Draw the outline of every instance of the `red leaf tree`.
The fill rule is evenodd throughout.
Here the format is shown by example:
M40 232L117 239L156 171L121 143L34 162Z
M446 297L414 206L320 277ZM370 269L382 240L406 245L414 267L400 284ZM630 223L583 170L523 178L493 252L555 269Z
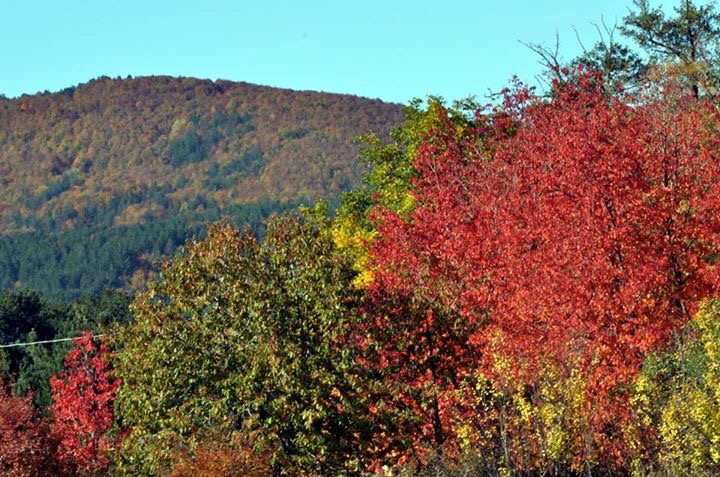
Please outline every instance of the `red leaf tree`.
M480 331L486 314L483 309L474 314L464 310L458 298L468 291L472 277L461 273L451 258L451 249L466 248L462 219L454 214L467 200L463 182L468 180L467 174L482 171L471 166L484 149L470 126L461 131L440 108L436 127L431 131L421 147L414 165L419 175L414 184L416 208L409 222L393 211L381 209L374 212L379 234L378 242L372 249L373 280L368 287L368 320L360 333L362 346L366 351L366 365L380 373L386 392L379 397L378 413L388 411L379 419L392 422L392 428L375 441L381 453L399 463L414 458L423 463L436 452L453 453L456 427L473 417L472 408L462 390L473 377L472 372L480 357L478 348L467 339Z
M53 457L53 443L48 436L48 424L39 418L33 406L31 396L21 397L13 395L9 387L0 381L0 475L11 477L30 477L40 475L59 475L59 471L54 464Z
M375 335L385 358L395 361L398 382L407 378L423 355L434 355L433 367L444 374L440 377L424 368L429 382L454 381L476 368L492 379L494 355L509 357L517 365L515 378L531 385L548 359L559 369L581 369L587 384L589 441L580 446L588 459L623 463L622 424L628 415L627 387L648 352L665 345L674 333L685 324L701 300L718 292L717 258L720 247L720 176L718 114L710 103L668 94L618 99L605 97L598 76L580 73L577 83L558 86L552 100L537 99L523 89L508 94L502 112L480 118L474 140L439 129L429 136L417 154L414 187L417 207L408 221L387 210L378 211L379 237L372 251L376 279L370 290L383 306L400 297L442 308L453 319L433 327L427 306L407 320L398 321L403 331L390 336ZM403 342L423 343L429 335L435 341L419 354ZM449 385L440 391L439 402L456 393ZM392 313L380 314L391 321Z
M107 349L104 343L95 337L88 331L81 337L74 340L74 345L65 358L65 366L56 377L52 377L50 381L54 403L51 407L52 417L52 431L59 441L58 460L82 473L90 474L104 470L110 464L106 452L119 444L119 436L111 432L114 417L113 404L120 381L112 377L107 359Z

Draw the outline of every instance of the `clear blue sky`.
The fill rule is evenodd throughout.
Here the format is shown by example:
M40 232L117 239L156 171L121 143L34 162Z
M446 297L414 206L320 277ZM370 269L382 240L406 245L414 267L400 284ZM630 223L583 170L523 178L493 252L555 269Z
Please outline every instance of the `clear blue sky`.
M593 26L604 17L607 23L621 22L632 0L465 0L461 1L387 0L320 0L316 1L266 0L0 0L3 23L0 33L0 93L10 97L47 90L54 91L103 75L114 77L159 74L233 80L290 88L346 93L399 102L432 94L454 99L500 90L514 73L530 81L540 70L536 56L518 41L554 44L556 29L559 34L564 58L570 58L579 52L574 26L588 47L598 38Z

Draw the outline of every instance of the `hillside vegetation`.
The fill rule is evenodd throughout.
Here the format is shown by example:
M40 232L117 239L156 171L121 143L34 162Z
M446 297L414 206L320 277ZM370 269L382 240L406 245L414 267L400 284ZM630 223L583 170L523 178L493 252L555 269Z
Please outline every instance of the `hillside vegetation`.
M353 139L370 131L383 136L402 118L402 106L346 95L292 91L242 83L166 77L118 79L102 78L58 92L0 100L0 235L0 287L28 286L52 296L70 298L82 292L127 285L139 266L141 254L171 254L184 241L204 228L199 225L226 215L235 223L257 224L272 212L322 198L332 200L358 182L363 171ZM127 244L108 248L105 244L112 241Z

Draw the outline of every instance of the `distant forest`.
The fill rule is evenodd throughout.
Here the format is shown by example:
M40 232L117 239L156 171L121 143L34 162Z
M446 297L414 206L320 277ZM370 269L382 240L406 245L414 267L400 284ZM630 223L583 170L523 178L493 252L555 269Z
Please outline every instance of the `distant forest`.
M222 220L241 226L249 226L259 237L264 234L264 222L270 215L297 207L301 202L295 201L282 203L268 201L259 203L229 207L223 210L213 207L202 212L184 211L169 217L136 224L117 226L105 226L48 232L31 232L0 236L0 288L7 289L20 287L35 290L47 297L67 301L75 299L85 293L94 293L110 288L139 288L156 269L161 257L171 257L176 249L192 237L204 237L208 222Z
M206 223L224 218L237 225L247 224L259 231L268 215L321 199L336 201L339 193L356 185L363 171L354 139L362 134L375 133L385 138L390 128L401 120L403 108L399 105L345 95L293 91L232 82L163 77L118 79L102 78L55 93L44 93L12 99L0 98L0 288L30 287L51 298L75 299L83 292L140 285L162 255L170 255L191 236L203 236Z

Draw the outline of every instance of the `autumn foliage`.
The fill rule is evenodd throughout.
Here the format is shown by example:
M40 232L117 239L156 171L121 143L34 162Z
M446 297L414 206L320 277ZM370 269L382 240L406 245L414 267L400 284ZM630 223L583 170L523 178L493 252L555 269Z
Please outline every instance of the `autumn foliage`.
M270 452L254 450L252 439L247 437L237 438L231 444L223 443L222 437L215 436L203 440L199 447L194 453L182 452L177 455L177 462L170 473L170 477L193 477L201 475L207 477L231 477L235 476L264 477L272 474L271 457Z
M506 92L502 103L487 109L448 110L438 101L409 117L388 145L373 139L367 145L376 167L359 192L346 196L335 220L322 206L270 220L264 241L225 224L211 226L207 239L192 241L133 302L134 321L112 331L112 356L103 341L87 334L75 341L62 370L50 383L54 403L44 421L25 398L2 394L0 460L10 475L31 475L41 468L58 474L101 475L316 475L397 469L463 468L468 472L537 475L649 472L656 469L712 475L720 464L716 444L719 333L717 329L720 237L719 113L712 102L661 83L632 95L608 94L599 75L580 68L571 83L556 84L551 97L540 97L519 83Z
M265 243L227 226L214 226L207 240L194 242L164 269L163 277L133 304L137 321L117 335L117 372L125 384L118 392L123 425L135 428L120 447L117 471L157 474L203 472L224 475L267 454L274 473L354 471L402 467L434 469L438 462L473 462L474 471L535 474L620 473L654 468L677 454L686 459L683 469L708 469L715 465L676 449L684 437L698 437L681 424L685 410L662 383L683 378L687 384L675 386L696 403L695 418L714 406L709 398L714 377L714 332L700 306L718 294L717 258L720 245L718 135L719 116L713 104L663 84L632 95L608 94L597 74L580 68L571 83L555 85L551 98L541 97L519 83L505 93L504 102L490 109L448 111L439 102L404 124L393 146L372 142L378 166L360 193L348 196L333 222L320 209L270 221ZM674 369L650 367L655 356L676 356L678 343L694 339L693 315L708 345L695 381ZM256 438L252 447L238 448L232 441L250 430ZM214 429L226 437L212 444L202 437Z
M579 407L581 424L570 462L603 462L622 466L630 458L623 446L623 427L629 417L628 389L648 352L664 347L692 316L701 300L717 293L716 254L720 245L717 184L720 179L716 109L709 103L670 95L627 98L606 97L597 76L585 72L576 83L564 85L550 101L533 96L526 87L508 91L503 106L476 119L474 134L458 136L450 122L429 132L415 159L416 178L413 184L416 208L407 220L387 208L375 211L379 235L371 252L375 278L368 291L383 312L378 318L402 329L387 336L376 334L381 343L381 362L396 363L390 375L422 396L430 388L432 407L420 406L416 439L429 440L427 429L434 426L433 445L438 445L457 432L457 416L462 414L463 402L472 402L473 389L458 392L462 379L472 375L499 382L515 382L506 392L533 395L549 365L560 383L580 372L585 403Z
M343 196L335 216L322 204L268 220L262 238L223 222L209 227L206 238L191 240L134 299L129 309L134 317L108 331L108 343L88 333L76 340L59 373L50 380L53 402L46 417L32 407L31 395L18 397L0 382L0 472L12 476L39 475L438 475L541 476L586 475L720 475L720 109L712 85L689 73L703 66L692 60L681 75L633 75L631 92L608 71L581 66L553 70L554 80L545 96L515 80L496 104L481 107L471 100L448 107L438 98L412 103L388 142L375 135L365 136L363 156L371 169L358 189ZM230 168L228 138L203 143L210 122L182 117L170 124L170 163L183 168L191 187L208 174L214 182L244 172ZM667 21L645 2L635 2L641 12L625 21L633 36L675 48L688 30L719 34L717 15L693 30L712 10L684 2L680 20ZM202 83L192 90L195 97L223 97L232 84ZM18 350L0 357L9 374L28 365ZM311 132L288 128L279 141L289 150ZM222 102L210 118L222 119L239 104ZM133 206L126 211L130 221L150 219ZM88 87L72 92L72 102L82 102ZM654 51L655 62L678 53ZM22 328L12 339L40 331ZM256 137L248 126L234 133ZM213 200L229 200L220 187ZM21 315L9 310L6 325ZM234 115L238 127L250 119ZM200 166L213 159L209 172Z
M31 396L23 397L15 396L5 383L0 382L0 473L5 476L12 477L31 477L56 472L60 470L55 466L53 453L54 447L49 435L47 423L42 420L33 406Z
M52 433L58 442L57 459L67 467L83 475L92 475L106 469L109 464L107 452L117 446L120 440L119 435L110 433L114 418L114 404L116 391L120 385L120 381L111 376L107 358L107 349L105 344L92 336L91 332L86 332L83 336L74 340L75 344L65 358L65 366L58 376L50 378L50 382L54 404L50 408L52 415Z
M0 98L0 177L4 178L0 196L0 232L34 229L67 229L111 223L115 225L135 224L176 214L179 208L206 208L208 204L248 204L270 199L286 201L302 198L330 198L356 183L362 171L355 161L354 136L372 131L382 135L401 117L402 106L346 95L294 91L236 82L157 76L122 79L103 77L57 92L23 96L15 99Z

